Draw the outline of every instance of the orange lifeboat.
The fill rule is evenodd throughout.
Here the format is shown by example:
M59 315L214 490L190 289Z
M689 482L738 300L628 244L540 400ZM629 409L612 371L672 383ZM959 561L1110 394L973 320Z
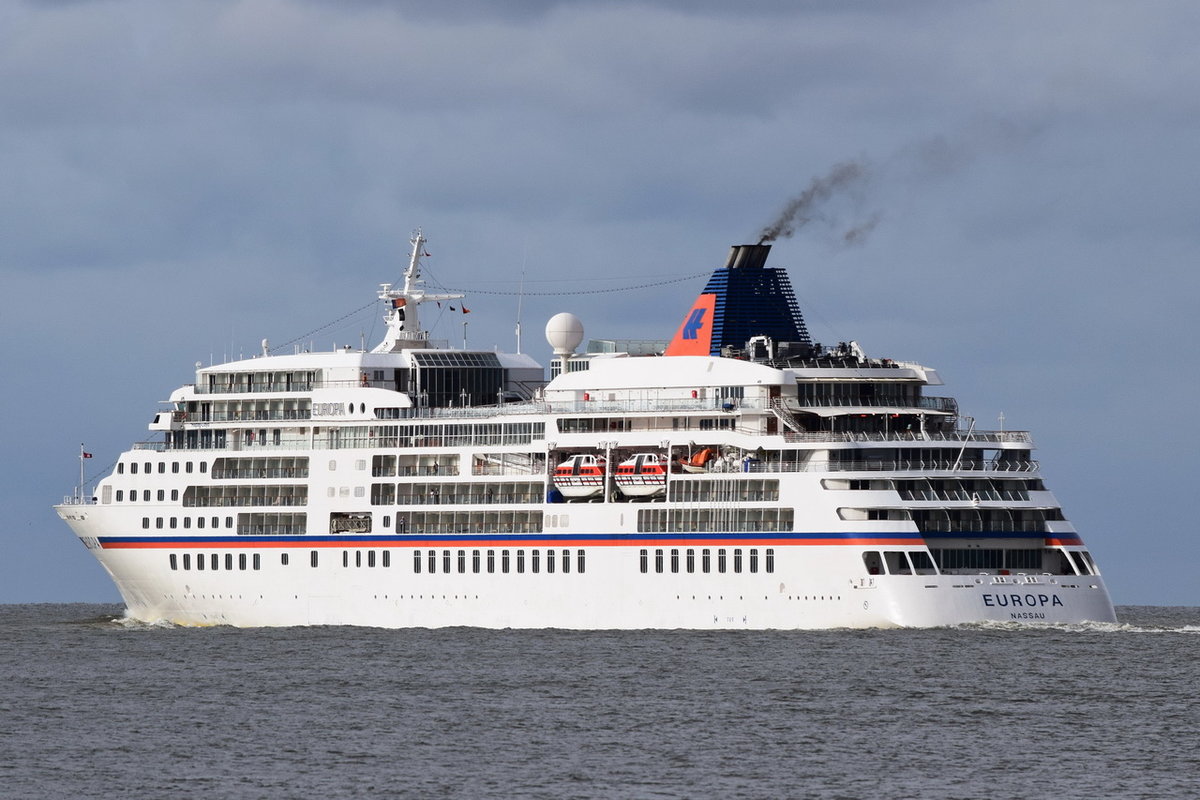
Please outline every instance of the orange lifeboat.
M603 492L606 462L603 458L589 454L578 454L570 457L555 467L553 478L554 487L566 498L575 499L589 498Z
M657 453L639 453L620 463L615 470L614 482L623 495L631 497L644 497L656 495L665 490L668 467L667 461Z
M681 458L679 464L684 471L692 473L703 473L708 471L708 462L716 455L716 451L712 448L705 448L698 451L689 458Z

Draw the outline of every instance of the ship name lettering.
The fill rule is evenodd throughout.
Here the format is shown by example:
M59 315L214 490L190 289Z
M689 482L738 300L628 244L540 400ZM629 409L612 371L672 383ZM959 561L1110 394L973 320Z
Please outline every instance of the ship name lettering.
M1025 594L1013 593L1011 594L982 594L983 604L988 607L1027 607L1032 608L1050 606L1064 607L1062 599L1058 595L1035 594L1029 593Z
M340 403L314 403L312 407L312 416L340 416L344 414L344 406Z
M1045 614L1041 612L1010 612L1010 618L1015 620L1028 619L1045 619Z

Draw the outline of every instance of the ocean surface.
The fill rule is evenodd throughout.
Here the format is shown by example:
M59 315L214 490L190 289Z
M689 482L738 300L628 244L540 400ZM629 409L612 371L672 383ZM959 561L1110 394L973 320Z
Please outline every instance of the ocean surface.
M122 622L120 606L84 605L0 605L0 798L693 798L1196 798L1200 793L1200 608L1119 607L1120 624L1032 628L1003 625L918 631L742 632L605 632L361 629L357 628L187 629Z

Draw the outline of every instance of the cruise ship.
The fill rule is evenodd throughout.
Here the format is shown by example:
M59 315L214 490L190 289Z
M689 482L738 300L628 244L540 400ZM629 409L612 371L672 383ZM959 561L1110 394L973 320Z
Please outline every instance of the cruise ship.
M584 323L568 312L549 319L550 374L527 354L451 348L421 327L422 305L460 303L463 294L430 291L422 275L426 239L417 232L402 284L382 284L378 292L387 332L378 346L273 355L266 340L256 357L196 368L195 383L175 389L149 425L155 439L133 444L89 493L82 487L55 509L113 579L133 620L184 625L443 627L606 629L802 629L945 626L984 622L1059 623L1116 621L1113 606L1096 562L1044 482L1028 431L980 430L948 395L936 370L917 363L867 355L856 341L821 346L808 332L786 270L766 265L771 244L736 245L661 346L601 339L581 351Z

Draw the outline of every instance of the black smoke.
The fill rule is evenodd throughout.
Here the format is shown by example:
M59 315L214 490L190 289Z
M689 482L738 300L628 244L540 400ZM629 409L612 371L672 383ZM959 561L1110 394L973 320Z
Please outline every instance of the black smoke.
M865 185L871 174L870 164L864 160L839 162L826 175L813 178L809 186L799 195L788 202L773 222L762 229L759 242L763 244L781 238L788 238L813 220L820 219L833 223L823 212L827 203L840 195L850 195L858 193ZM845 244L859 244L879 222L879 215L875 214L867 220L853 225L841 234Z

